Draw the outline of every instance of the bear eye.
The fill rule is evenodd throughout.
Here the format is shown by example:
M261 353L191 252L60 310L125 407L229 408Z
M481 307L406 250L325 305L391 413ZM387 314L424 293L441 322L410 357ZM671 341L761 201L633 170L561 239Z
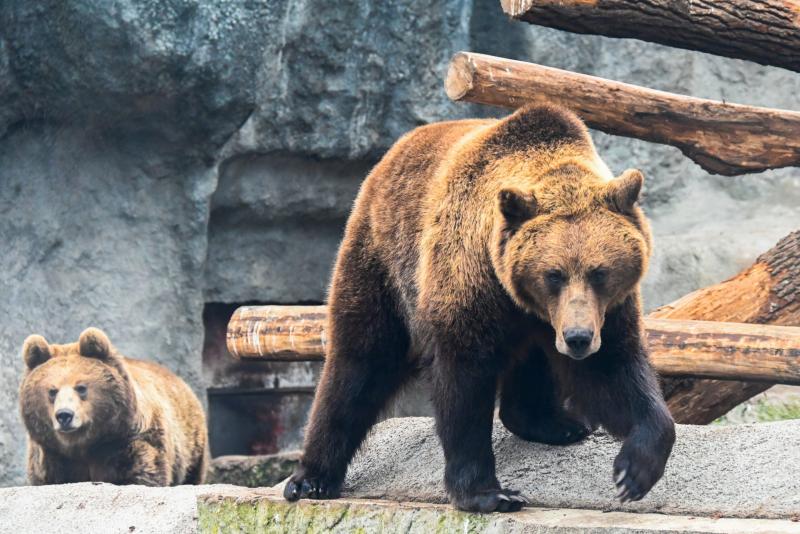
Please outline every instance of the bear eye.
M57 395L58 391L56 388L50 388L48 391L48 396L50 400L50 401L54 401Z
M85 398L87 393L87 387L84 385L75 385L74 389L78 395L82 398Z
M551 269L545 273L545 279L547 283L551 288L556 289L560 287L565 282L566 278L565 274L561 270L555 269Z
M596 286L603 285L606 281L608 277L608 270L602 267L598 267L590 271L588 278L591 284Z

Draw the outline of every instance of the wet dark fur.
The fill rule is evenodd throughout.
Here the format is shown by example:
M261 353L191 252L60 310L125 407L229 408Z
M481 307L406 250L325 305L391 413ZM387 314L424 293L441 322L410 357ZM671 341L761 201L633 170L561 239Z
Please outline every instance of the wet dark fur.
M661 476L674 439L674 425L661 396L643 344L638 282L645 266L636 264L635 274L608 304L599 352L580 362L554 352L554 330L544 318L523 309L500 281L490 242L497 229L496 188L483 189L490 173L513 174L514 162L532 158L547 162L550 152L583 154L592 148L584 126L571 114L555 108L529 108L501 122L472 120L433 124L413 131L398 142L366 179L351 215L337 261L329 298L329 340L325 365L310 417L301 464L286 485L284 495L291 500L301 497L328 498L337 496L349 462L386 403L408 379L422 369L431 375L437 428L446 458L445 486L457 508L487 512L518 510L522 503L514 491L502 489L496 478L491 433L496 394L500 393L500 418L512 432L528 440L564 445L581 439L599 424L625 441L613 467L625 499L640 499ZM582 186L557 169L540 201L542 209L556 212L559 204L585 203L589 212L596 208L598 184ZM610 204L608 215L635 235L636 247L649 248L647 225L638 207L616 214ZM495 163L505 160L509 173L499 172ZM509 238L501 236L496 247L502 248ZM566 401L573 414L562 407Z

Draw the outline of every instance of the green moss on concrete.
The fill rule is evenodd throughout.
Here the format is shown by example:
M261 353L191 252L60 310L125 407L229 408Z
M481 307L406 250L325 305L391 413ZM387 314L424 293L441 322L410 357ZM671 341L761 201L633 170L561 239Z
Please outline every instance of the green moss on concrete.
M302 532L307 534L368 532L443 533L458 532L468 534L485 532L489 526L491 516L465 513L446 507L410 506L406 505L382 506L341 501L287 503L277 498L248 499L240 501L234 498L210 499L201 498L198 503L198 527L201 534L219 534L228 532L277 534Z
M774 400L767 397L764 397L743 403L728 414L717 419L714 423L723 424L761 422L770 422L797 419L800 419L800 400L796 397L785 400Z

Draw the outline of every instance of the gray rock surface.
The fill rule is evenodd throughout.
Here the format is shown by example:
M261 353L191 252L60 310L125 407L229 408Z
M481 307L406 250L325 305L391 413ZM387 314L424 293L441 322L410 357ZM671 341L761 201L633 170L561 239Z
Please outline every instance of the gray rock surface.
M104 534L192 534L196 532L197 495L211 491L230 491L231 486L182 486L167 488L153 488L141 486L116 486L108 484L81 483L61 485L33 487L0 488L0 534L40 533L81 534L91 533Z
M800 421L729 426L678 426L676 443L663 478L641 502L622 505L616 499L612 476L612 463L621 446L606 434L596 433L580 444L558 447L526 442L515 437L496 420L493 436L498 478L503 485L519 490L529 498L534 506L590 509L733 517L793 518L800 509L800 466L797 461L797 451L800 444ZM442 482L444 467L443 457L432 420L427 418L395 418L378 425L350 467L345 485L345 497L430 502L446 502Z
M244 302L255 299L277 303L320 302L324 299L333 262L349 211L361 182L369 171L370 163L341 160L314 160L277 153L260 156L234 157L226 161L220 170L219 184L212 201L206 274L206 300L216 302Z
M16 389L22 366L17 352L24 337L35 330L55 341L71 340L90 323L106 329L122 350L133 356L158 358L201 389L200 356L203 302L321 302L346 216L362 176L399 135L418 124L473 115L499 115L504 111L448 102L441 85L447 62L455 51L465 49L511 57L664 89L755 104L800 109L800 74L643 43L573 35L507 20L495 1L454 0L377 2L350 0L324 5L313 1L137 0L6 0L0 4L0 233L4 247L0 270L3 304L0 308L0 356L5 369L0 382L0 484L23 482L23 432L16 413ZM653 222L657 250L644 288L646 305L651 308L735 273L800 223L800 179L793 169L735 178L710 177L672 148L596 134L599 150L616 172L635 165L647 174L645 207Z
M123 355L158 360L179 373L203 398L204 394L199 354L202 344L202 290L208 198L213 181L202 167L187 167L183 176L154 177L141 168L149 155L144 149L134 153L78 129L42 127L20 130L0 142L0 214L0 230L4 245L0 261L0 286L4 289L0 312L0 364L4 368L0 382L0 477L7 482L24 480L25 435L19 419L17 392L23 366L20 349L25 336L38 332L54 343L75 342L83 329L91 325L104 329Z

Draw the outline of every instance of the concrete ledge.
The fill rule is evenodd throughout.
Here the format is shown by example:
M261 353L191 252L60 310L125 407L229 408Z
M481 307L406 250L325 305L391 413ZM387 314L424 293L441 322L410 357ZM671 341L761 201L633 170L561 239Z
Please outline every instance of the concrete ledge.
M397 503L360 499L343 499L328 501L303 501L288 504L275 489L265 490L234 490L198 496L198 530L201 534L240 533L329 533L372 532L422 534L459 532L466 533L564 534L590 532L606 534L687 533L754 533L797 533L800 529L800 523L784 520L774 520L677 516L571 509L528 508L514 514L473 514L456 511L448 505L413 503Z
M201 493L231 491L233 486L184 486L161 488L138 486L119 486L95 483L79 483L49 486L0 488L0 533L28 534L33 533L47 534L57 532L61 534L143 534L192 534L196 532L197 495Z
M558 447L525 442L510 434L499 421L494 424L494 444L498 477L504 485L523 492L535 506L551 508L577 508L607 511L648 512L688 515L790 519L800 513L800 425L799 421L727 426L678 426L676 444L664 477L643 501L622 505L616 500L612 476L612 463L621 445L604 433L596 433L580 444ZM397 418L378 424L362 451L350 467L345 485L345 497L435 503L447 502L443 485L443 457L432 420L425 418Z

